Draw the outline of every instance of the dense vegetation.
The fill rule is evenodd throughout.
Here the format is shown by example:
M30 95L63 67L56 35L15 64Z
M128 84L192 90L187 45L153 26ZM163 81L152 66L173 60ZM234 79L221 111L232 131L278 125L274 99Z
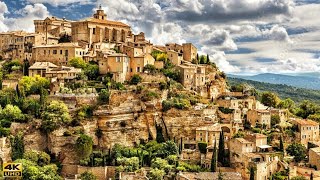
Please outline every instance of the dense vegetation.
M256 90L261 91L269 91L277 93L282 99L290 98L296 102L300 102L304 100L309 100L318 103L320 103L320 91L318 90L314 90L299 88L281 84L273 84L260 82L235 78L230 78L229 76L228 81L228 82L230 86L240 84L248 84L253 86Z

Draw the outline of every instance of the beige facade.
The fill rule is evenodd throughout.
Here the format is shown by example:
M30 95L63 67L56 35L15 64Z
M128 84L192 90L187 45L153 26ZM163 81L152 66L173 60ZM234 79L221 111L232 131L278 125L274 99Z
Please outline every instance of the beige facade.
M149 54L142 54L138 56L135 56L133 60L130 61L130 71L131 75L136 74L143 73L143 70L144 68L147 64L154 65L155 61L155 59Z
M89 18L81 21L73 22L71 23L72 29L72 39L74 42L83 41L88 42L90 47L93 43L104 42L126 42L127 37L130 33L131 35L131 27L121 22L119 22L107 20L107 16L102 9L98 9L96 13L93 16L93 18Z
M217 145L218 147L219 142L219 136L221 131L221 127L220 124L213 124L215 125L200 127L196 129L196 142L203 142L207 143L208 146L213 146L216 139Z
M171 50L167 51L168 58L172 64L176 65L180 65L182 63L183 59L182 53L179 53L175 51Z
M256 126L257 122L258 123L262 125L266 125L267 128L271 128L271 115L270 111L266 110L249 110L247 114L247 119L251 124L252 126Z
M26 32L22 31L12 31L14 32L1 33L0 36L0 50L2 51L2 55L4 59L18 59L21 61L22 61L24 57L25 45L25 37L27 34Z
M49 62L53 63L57 65L67 65L69 61L73 58L77 57L82 58L82 56L86 54L86 49L85 49L81 47L76 43L60 43L62 44L50 45L46 45L34 47L32 51L32 62Z
M197 57L197 48L191 43L186 43L182 45L183 47L183 59L190 62L193 60L195 60Z
M48 35L50 34L56 37L59 37L63 35L64 34L71 34L71 21L65 20L67 19L62 19L55 17L47 17L46 19L42 20L34 20L35 30L36 33L40 34L44 34Z
M49 79L55 79L58 83L62 83L71 81L77 78L77 75L81 73L81 69L75 68L74 67L58 66L52 63L48 62L37 62L30 66L29 69L29 76L32 77L38 76L45 77Z
M183 86L187 88L194 89L199 88L197 87L202 87L204 86L206 82L205 73L205 66L198 65L192 64L182 64L184 65L179 65L178 67L180 71L180 79Z
M310 120L295 119L291 121L293 122L292 123L298 126L298 132L296 138L300 143L305 145L306 147L308 143L309 142L318 141L319 139L319 123L318 123L314 121Z
M282 122L282 123L286 121L287 120L289 115L288 114L288 110L274 109L269 110L271 111L271 115L278 115L280 118L280 122Z
M309 162L312 166L316 166L319 171L320 167L320 147L316 147L318 148L311 148L309 151Z
M113 74L113 78L116 82L120 82L122 83L125 81L130 79L129 69L130 65L130 60L128 56L124 54L106 52L100 51L101 52L97 52L97 59L99 67L99 73L103 75L109 73Z

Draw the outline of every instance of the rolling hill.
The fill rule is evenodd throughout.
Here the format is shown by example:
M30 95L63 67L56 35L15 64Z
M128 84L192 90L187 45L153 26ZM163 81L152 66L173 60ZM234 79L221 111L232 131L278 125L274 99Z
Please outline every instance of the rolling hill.
M244 80L249 80L263 82L274 84L283 84L296 87L310 89L320 90L320 78L319 78L313 74L312 75L308 74L296 75L297 76L290 75L274 74L270 73L266 73L264 74L260 74L252 76L245 76L228 74L228 77L246 79Z
M234 85L246 83L254 87L259 91L269 91L277 93L282 99L289 98L290 98L296 102L300 102L304 100L309 100L320 104L320 90L315 90L295 87L282 84L274 84L261 82L236 78L228 77L228 81L229 85Z

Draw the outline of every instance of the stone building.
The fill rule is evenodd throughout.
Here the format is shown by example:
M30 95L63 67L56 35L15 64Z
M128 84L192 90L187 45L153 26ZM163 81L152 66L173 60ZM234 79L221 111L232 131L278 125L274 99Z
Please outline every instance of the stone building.
M311 166L316 166L319 171L320 167L320 147L315 147L317 148L311 148L309 151L309 164L313 165Z
M182 63L183 59L183 54L172 50L168 50L167 52L168 58L171 63L175 65L180 65Z
M217 147L219 143L220 134L221 130L222 132L220 124L213 124L215 125L200 127L196 129L196 142L203 142L207 143L208 146L213 146L215 141L217 141Z
M103 75L107 75L105 74L110 73L114 76L112 77L116 82L120 82L122 83L130 78L129 70L130 64L130 60L128 56L124 54L107 51L100 51L98 52L97 53L97 59L99 67L99 73Z
M268 128L271 128L271 112L268 110L249 110L247 114L247 119L251 124L252 126L256 126L258 123L262 125L264 125Z
M191 43L186 43L182 45L183 47L183 59L190 62L193 60L195 60L197 57L197 48Z
M74 67L58 66L52 63L48 62L37 62L30 66L29 69L29 76L32 77L38 76L45 77L49 79L51 79L55 78L58 83L62 83L72 81L76 79L78 74L82 73L81 72L81 69L75 68Z
M78 43L59 43L61 44L49 45L45 45L34 47L32 51L32 62L49 62L53 63L57 65L67 65L69 61L70 60L77 57L82 58L84 54L88 51L86 49L78 45Z
M306 146L307 146L308 142L318 141L319 139L319 123L316 122L311 120L293 119L292 122L293 124L297 125L298 129L298 131L296 137L297 141L298 141Z
M66 18L61 19L56 17L47 17L46 19L42 20L34 20L35 32L36 33L40 34L44 34L48 35L50 34L56 37L59 37L63 35L63 34L67 34L70 35L71 33L71 21L64 19Z
M176 180L214 180L218 179L219 173L220 172L213 172L215 173L209 172L201 172L197 173L193 172L179 172L177 175ZM234 172L221 172L224 180L242 180L242 177L240 173Z
M83 41L88 43L90 48L93 43L102 42L126 42L127 37L130 33L131 35L131 27L121 22L111 21L107 19L107 15L104 12L100 7L93 16L93 18L90 18L83 20L71 23L72 31L72 38L73 42Z
M180 80L183 86L189 89L196 89L204 86L206 82L205 73L205 66L192 64L181 64L183 65L179 65L178 67L180 71Z
M18 59L22 61L23 57L24 59L24 55L25 47L24 49L25 41L25 36L29 33L27 33L23 31L13 31L11 32L1 33L0 36L0 48L2 52L2 58L5 59Z

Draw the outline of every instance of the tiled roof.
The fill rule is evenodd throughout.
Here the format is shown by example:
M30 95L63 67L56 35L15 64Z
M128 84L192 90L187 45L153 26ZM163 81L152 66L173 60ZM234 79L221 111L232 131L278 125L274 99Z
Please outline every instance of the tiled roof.
M58 66L50 62L35 62L31 67L30 65L29 69L38 69L53 68L57 68Z
M244 144L250 144L254 142L251 142L243 138L236 138L236 140Z
M105 20L93 18L89 18L82 21L85 21L95 23L103 24L108 25L112 25L126 27L130 27L130 26L121 22L115 21Z
M298 123L296 124L304 125L319 126L319 123L315 122L316 121L309 120L295 119L294 122Z
M192 173L190 172L180 172L179 175L189 180L214 180L218 179L218 174L220 173L216 172L215 173L209 172ZM242 180L241 174L236 172L221 172L224 180Z
M34 47L35 48L45 48L56 47L60 48L58 47L73 47L80 48L82 47L77 44L79 43L61 43L57 44L47 45L42 45Z

